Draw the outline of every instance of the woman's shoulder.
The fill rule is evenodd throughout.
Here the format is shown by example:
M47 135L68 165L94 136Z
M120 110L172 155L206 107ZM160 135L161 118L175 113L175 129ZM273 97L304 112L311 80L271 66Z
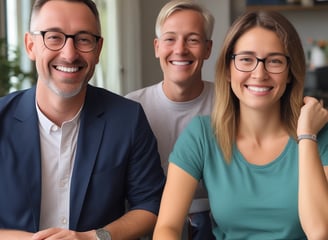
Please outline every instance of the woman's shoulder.
M202 141L207 141L213 134L213 132L211 124L211 119L209 115L197 115L192 118L189 122L186 127L182 132L180 138L185 138L200 139L198 140L203 139Z
M211 127L211 119L210 115L197 115L192 118L188 125L190 129L190 127L196 127L203 128L207 129Z

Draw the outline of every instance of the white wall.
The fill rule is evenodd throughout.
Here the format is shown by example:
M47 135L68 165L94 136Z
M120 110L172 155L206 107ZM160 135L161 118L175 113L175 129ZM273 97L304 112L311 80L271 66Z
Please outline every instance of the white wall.
M227 30L229 28L231 16L230 15L230 0L198 0L198 2L201 2L204 6L210 10L215 17L215 25L213 34L212 39L213 37L213 46L211 56L205 63L203 69L203 79L206 80L214 81L215 70L215 66L218 55L220 51L223 40Z

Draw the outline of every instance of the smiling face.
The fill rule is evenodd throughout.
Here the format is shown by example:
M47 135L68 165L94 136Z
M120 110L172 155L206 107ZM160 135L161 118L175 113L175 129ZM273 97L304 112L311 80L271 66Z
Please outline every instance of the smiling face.
M164 81L172 81L178 84L183 82L196 80L197 81L201 81L201 70L204 60L209 58L211 52L212 42L206 40L204 29L204 20L199 12L192 10L180 10L175 12L166 19L161 29L161 37L154 39L155 54L157 58L159 58L161 67L164 75Z
M25 43L28 54L31 60L35 61L38 74L38 85L42 90L42 94L51 94L55 93L58 96L65 98L70 98L84 92L87 84L94 72L95 66L98 62L103 40L101 38L96 47L93 51L85 53L78 50L74 47L73 38L68 38L66 44L62 49L55 51L50 50L45 47L42 36L27 33L25 37ZM88 32L96 35L100 35L100 30L97 25L96 18L84 3L54 0L47 2L33 18L31 24L32 31L59 31L69 35L73 35L82 32Z
M246 107L256 109L264 109L266 110L274 108L279 109L280 103L280 99L286 90L286 86L289 82L288 77L288 67L282 72L277 74L269 73L265 70L263 62L259 62L256 68L250 72L243 72L236 69L232 59L230 65L231 78L230 78L232 90L239 100L241 108ZM284 48L278 36L272 31L259 27L255 27L244 33L237 41L234 48L234 54L241 54L246 53L257 57L261 59L266 58L274 54L281 54L285 55Z

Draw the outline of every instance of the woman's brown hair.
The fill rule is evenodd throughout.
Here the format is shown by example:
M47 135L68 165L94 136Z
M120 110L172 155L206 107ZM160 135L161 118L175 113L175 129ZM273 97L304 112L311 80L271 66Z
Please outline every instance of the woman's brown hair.
M229 80L230 76L230 65L235 44L240 37L247 31L255 27L261 27L267 29L276 33L285 49L285 53L289 58L289 82L283 95L280 102L281 106L281 118L287 130L292 137L296 138L296 133L297 123L303 101L303 95L304 81L306 69L305 56L301 41L297 32L291 22L278 12L270 11L249 11L240 16L231 26L226 36L216 65L215 88L215 97L213 110L211 118L213 128L218 144L222 151L226 161L230 163L232 156L232 148L235 143L239 118L239 101L232 91Z

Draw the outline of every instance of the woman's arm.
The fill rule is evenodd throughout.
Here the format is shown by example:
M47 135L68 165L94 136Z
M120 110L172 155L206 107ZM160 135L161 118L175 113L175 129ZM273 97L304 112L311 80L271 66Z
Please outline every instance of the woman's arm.
M154 233L153 238L155 240L180 240L184 223L192 200L198 183L196 179L176 165L170 162L168 170L167 181L164 190L161 202L159 214Z
M318 149L318 143L310 139L303 139L299 141L299 214L302 227L308 238L309 239L328 239L328 167L323 167L321 161ZM317 134L320 130L328 121L328 114L327 109L323 108L321 104L316 99L307 97L304 100L305 104L302 108L300 117L298 123L297 134Z
M32 233L21 231L14 230L0 229L0 239L11 240L32 240L33 233Z

